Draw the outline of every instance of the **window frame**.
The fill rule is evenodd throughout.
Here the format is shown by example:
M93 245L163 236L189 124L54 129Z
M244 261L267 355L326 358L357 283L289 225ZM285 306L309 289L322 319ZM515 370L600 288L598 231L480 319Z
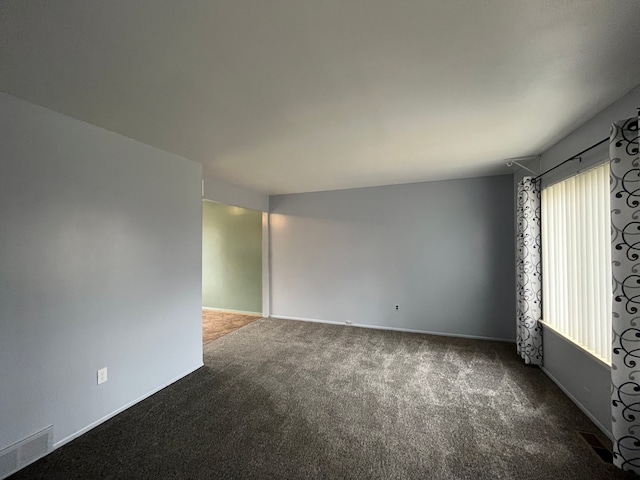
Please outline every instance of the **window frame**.
M612 307L611 277L610 279L611 263L610 222L609 186L610 168L610 160L607 158L590 165L586 168L548 184L541 188L541 217L542 265L543 305L541 324L552 331L560 337L585 353L607 368L611 368L611 351L605 347L610 344L612 325L611 311ZM553 301L547 289L549 285L549 275L550 263L554 263L549 259L549 237L550 223L558 223L558 218L553 219L548 223L544 216L548 216L549 207L545 205L546 199L545 190L555 187L559 184L588 173L607 165L605 177L606 183L606 190L602 184L600 193L606 192L602 198L606 198L606 209L599 208L601 212L605 210L607 214L602 220L603 226L607 232L598 230L597 235L600 247L606 248L605 258L598 264L597 268L601 277L597 281L599 289L604 285L608 290L605 294L601 294L599 300L594 301L602 310L603 306L609 314L605 316L606 325L602 329L601 320L596 320L595 327L599 333L593 335L601 336L602 331L606 330L609 336L600 341L603 341L604 351L610 356L602 357L596 350L592 350L588 345L582 344L579 338L572 338L571 327L564 331L560 321L552 323L549 319L550 314L549 301ZM593 220L588 218L587 213L582 213L581 218L586 219L586 224L593 224ZM565 280L570 276L576 277L577 273L573 270L569 273L565 273ZM564 239L564 249L568 251L570 247L568 241ZM562 258L563 265L567 267L570 262ZM608 267L601 271L602 264L606 264L608 258ZM564 320L565 326L570 321L568 318ZM583 203L577 202L578 207L582 207ZM577 312L572 311L573 317L577 316ZM563 211L559 216L565 215L567 211ZM594 283L591 279L585 283ZM565 209L567 201L563 200ZM581 328L585 329L584 321ZM607 278L606 272L609 272L609 278ZM591 206L596 204L597 200ZM576 235L575 231L572 235Z

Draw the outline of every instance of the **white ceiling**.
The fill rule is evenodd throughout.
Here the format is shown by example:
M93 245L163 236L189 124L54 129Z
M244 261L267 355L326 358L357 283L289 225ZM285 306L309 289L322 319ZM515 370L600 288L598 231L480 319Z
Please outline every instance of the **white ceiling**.
M0 90L202 163L206 174L266 193L290 193L505 173L507 158L538 154L640 83L640 2L636 0L238 0L215 1L104 0L51 1L17 0L0 2Z

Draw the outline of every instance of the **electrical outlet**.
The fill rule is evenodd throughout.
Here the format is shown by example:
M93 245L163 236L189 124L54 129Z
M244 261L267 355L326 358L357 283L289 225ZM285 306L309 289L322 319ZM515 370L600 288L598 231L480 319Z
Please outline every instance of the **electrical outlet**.
M395 308L396 311L400 310L399 309L399 305L396 305Z
M97 372L97 384L101 384L107 381L108 378L107 373L107 367L100 369Z

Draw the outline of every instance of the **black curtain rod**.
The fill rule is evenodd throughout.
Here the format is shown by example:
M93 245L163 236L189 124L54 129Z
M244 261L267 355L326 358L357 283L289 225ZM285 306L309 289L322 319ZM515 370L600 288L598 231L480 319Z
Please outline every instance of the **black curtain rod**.
M543 176L563 165L568 162L577 159L579 159L581 155L598 146L608 141L610 137L607 137L594 144L564 161L554 167L543 172L534 178L533 181L537 181Z

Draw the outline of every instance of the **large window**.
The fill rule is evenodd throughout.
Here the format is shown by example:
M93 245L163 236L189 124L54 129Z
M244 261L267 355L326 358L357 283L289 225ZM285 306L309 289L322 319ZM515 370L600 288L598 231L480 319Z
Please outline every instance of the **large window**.
M607 364L611 363L611 301L612 297L611 278L609 177L609 162L547 187L542 192L543 319L546 325L583 348Z

